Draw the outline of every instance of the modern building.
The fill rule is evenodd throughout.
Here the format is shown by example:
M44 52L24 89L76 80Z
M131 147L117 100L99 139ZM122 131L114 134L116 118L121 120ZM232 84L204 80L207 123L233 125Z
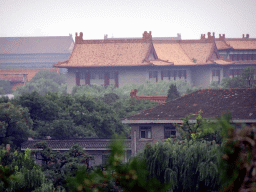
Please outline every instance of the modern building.
M126 118L121 122L131 125L131 150L133 155L142 150L147 143L151 143L152 144L159 141L163 141L172 135L175 136L179 133L176 130L176 124L182 124L183 120L181 119L191 114L193 115L189 121L196 124L196 118L200 110L202 118L213 119L219 117L224 113L230 113L232 123L239 124L249 124L256 125L256 89L205 89L203 90L199 90L162 104L150 109L144 111L140 113Z

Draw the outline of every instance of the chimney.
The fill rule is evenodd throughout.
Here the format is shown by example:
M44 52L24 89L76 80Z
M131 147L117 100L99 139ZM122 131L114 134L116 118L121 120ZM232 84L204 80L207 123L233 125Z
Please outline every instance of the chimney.
M201 40L205 40L205 34L201 34Z
M108 35L106 33L104 36L104 40L107 40L108 39Z
M249 39L249 34L246 34L246 38Z
M210 41L214 41L215 39L215 33L214 31L212 36L211 37L211 32L206 33L208 34L208 40Z
M83 41L83 34L81 31L78 37L77 33L76 31L75 36L76 34L75 39L75 43L78 44L82 43Z
M242 38L245 38L244 34L243 33Z
M225 41L225 34L221 34L223 35L219 34L219 40Z
M152 37L151 32L150 30L148 34L146 30L145 32L144 30L143 37L142 39L146 41L152 41Z

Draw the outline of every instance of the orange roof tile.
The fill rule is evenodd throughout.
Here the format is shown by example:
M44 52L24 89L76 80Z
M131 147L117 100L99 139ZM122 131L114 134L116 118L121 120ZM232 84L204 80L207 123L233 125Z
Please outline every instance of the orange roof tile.
M73 50L74 42L72 36L44 36L40 37L0 37L0 53L3 54L11 54L16 53L20 54L43 53L69 53Z
M225 41L217 40L215 42L218 50L225 49L231 49L232 47L228 45Z
M53 71L58 73L59 75L59 69L53 68L46 68L42 69L38 68L40 69L0 69L0 80L5 80L16 81L23 80L23 74L26 74L27 76L27 81L30 81L34 76L37 72L42 71ZM16 87L21 87L25 84L21 83L20 82L18 86L16 83L15 88L16 90Z
M184 51L180 45L181 44L174 42L176 43L153 43L155 49L157 54L160 59L169 61L174 63L174 65L193 65L195 64L188 56Z
M235 49L256 49L256 39L226 39L227 44L228 44Z
M182 48L191 60L195 59L197 61L193 64L206 64L208 58L210 57L212 49L214 45L213 43L182 43L180 44Z
M113 66L130 66L149 65L149 62L145 61L146 57L151 45L150 43L98 43L94 44L76 44L70 58L67 62L58 63L53 66L56 67L92 67Z
M235 64L235 62L231 60L227 59L219 58L221 59L211 60L208 62L212 62L214 64L220 64L224 65L231 64Z

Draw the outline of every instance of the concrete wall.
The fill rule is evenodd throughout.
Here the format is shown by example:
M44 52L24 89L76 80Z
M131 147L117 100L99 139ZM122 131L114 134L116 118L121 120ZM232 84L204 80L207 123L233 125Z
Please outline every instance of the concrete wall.
M205 87L210 84L211 80L212 74L210 67L206 66L193 66L191 69L191 73L192 83L194 86L201 87Z
M134 125L135 124L131 125L131 154L132 156L144 149L145 145L148 144L153 144L157 142L162 142L165 140L164 137L164 127L169 125L167 124L156 124ZM151 126L151 132L152 136L151 139L140 138L140 127L143 126ZM179 134L176 130L176 135L180 135Z
M192 76L190 67L176 67L171 66L165 67L157 67L153 66L155 67L122 67L116 68L118 67L108 68L95 68L91 69L87 68L70 68L68 69L67 80L67 89L68 93L71 93L72 89L76 84L76 72L85 73L87 70L91 72L96 72L100 73L105 72L118 72L118 81L119 87L121 87L125 85L130 85L134 84L136 85L146 83L146 81L156 82L156 78L152 79L149 78L149 72L152 71L157 71L158 75L157 77L158 81L161 81L161 71L170 70L186 70L187 79L187 82L192 83ZM104 85L104 79L93 79L92 81L91 79L91 84L95 84ZM80 85L85 85L85 79L80 79ZM114 84L114 79L110 79L110 84Z
M71 68L68 69L67 78L67 92L70 93L72 92L72 88L76 85L76 79L75 70Z

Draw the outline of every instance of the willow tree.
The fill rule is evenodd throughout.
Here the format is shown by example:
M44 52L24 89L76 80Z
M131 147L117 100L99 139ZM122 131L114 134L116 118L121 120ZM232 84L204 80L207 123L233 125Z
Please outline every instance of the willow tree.
M220 155L220 153L217 148L217 146L213 141L210 145L206 143L191 140L191 141L184 140L183 142L178 141L174 141L170 139L164 143L157 143L153 146L147 145L143 153L147 166L149 173L149 177L155 177L162 183L172 183L170 191L211 191L218 190L220 186L219 183L219 173L218 166Z

